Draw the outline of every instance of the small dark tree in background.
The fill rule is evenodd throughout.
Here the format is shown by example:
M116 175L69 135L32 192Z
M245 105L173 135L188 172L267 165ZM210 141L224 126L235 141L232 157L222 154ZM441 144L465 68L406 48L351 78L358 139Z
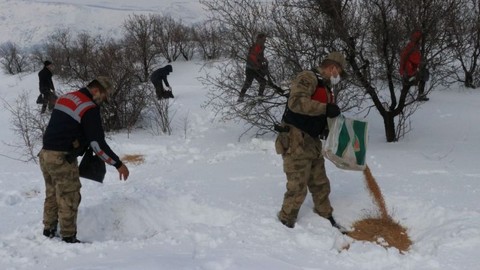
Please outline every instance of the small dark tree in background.
M193 26L193 30L194 40L196 44L197 49L202 59L207 60L213 60L218 59L222 57L226 57L228 51L224 42L225 30L217 22L208 20L203 23L199 23Z
M12 75L31 70L30 69L30 63L28 54L24 52L20 49L16 43L10 42L6 42L0 46L0 63L2 66L3 70Z
M155 16L154 43L158 49L160 53L169 63L177 60L177 59L181 54L181 44L175 41L182 40L182 35L183 33L181 24L176 21L172 18L168 16Z
M451 36L452 43L453 58L459 62L461 69L454 69L457 80L464 83L464 86L468 88L475 88L480 86L480 1L476 0L461 0L458 12L454 13L449 19L448 24L447 31Z
M37 110L29 104L30 99L28 93L24 92L17 97L14 104L10 104L2 98L3 106L11 115L11 128L19 140L15 142L2 142L14 149L14 153L18 155L18 157L8 157L26 162L31 161L37 162L37 154L41 147L43 134L48 124L49 116L40 114L38 108Z
M151 71L156 59L160 56L160 50L155 45L154 38L157 20L153 16L139 15L133 15L126 20L124 24L125 33L124 42L132 57L134 59L138 62L141 76L140 78L142 82L147 82Z

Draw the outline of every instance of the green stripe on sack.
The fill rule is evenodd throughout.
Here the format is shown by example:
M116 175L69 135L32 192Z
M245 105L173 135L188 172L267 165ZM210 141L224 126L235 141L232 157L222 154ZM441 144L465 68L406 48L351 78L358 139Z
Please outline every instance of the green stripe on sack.
M348 146L351 139L348 132L346 125L346 121L343 121L342 125L341 130L338 137L338 145L337 150L335 154L336 155L343 158Z
M365 165L366 156L367 124L366 122L358 121L353 121L353 127L355 135L355 137L352 143L353 143L353 147L358 165Z

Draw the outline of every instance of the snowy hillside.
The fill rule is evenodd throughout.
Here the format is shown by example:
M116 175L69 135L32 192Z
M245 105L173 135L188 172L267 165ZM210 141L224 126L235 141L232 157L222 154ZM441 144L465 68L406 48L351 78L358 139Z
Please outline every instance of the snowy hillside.
M373 112L368 116L369 128L368 164L382 191L390 214L406 228L414 245L404 255L394 248L386 249L376 244L352 240L331 227L329 222L313 213L311 196L307 198L301 209L295 229L288 229L275 218L281 205L286 182L281 157L274 153L274 135L257 138L246 135L239 139L245 127L240 123L218 122L210 110L202 108L208 91L198 81L203 63L189 62L173 62L174 71L169 77L175 96L172 107L175 112L172 135L155 135L151 130L143 129L109 135L108 143L118 155L135 154L145 155L145 163L128 165L131 177L125 182L118 180L118 172L112 167L108 167L104 185L82 179L82 198L78 219L78 238L92 243L68 244L42 236L42 215L44 195L44 185L39 166L33 163L25 163L9 158L17 156L14 148L7 145L21 140L10 129L10 115L3 107L0 113L0 231L0 269L122 269L126 270L141 269L263 270L338 269L477 269L480 262L480 167L478 162L480 129L478 117L480 92L458 88L435 90L412 118L413 130L399 143L386 143L381 118ZM178 7L175 13L186 18L201 11L196 1L128 1L123 0L83 1L18 1L0 0L1 38L31 35L30 41L39 40L38 32L46 33L54 26L69 23L68 17L75 23L78 18L89 18L88 30L100 31L132 12L148 12L161 6ZM336 220L347 227L376 210L366 189L361 172L342 171L327 161L326 166L332 187L331 200ZM21 93L28 92L33 106L38 90L37 73L12 76L0 74L0 97L12 104ZM339 251L339 247L350 242L350 249ZM49 18L39 23L32 18ZM69 13L67 17L54 15Z
M93 34L108 34L114 37L121 34L121 26L128 16L134 14L158 14L171 16L186 23L193 23L201 21L204 17L205 13L199 1L191 1L163 0L159 1L143 0L128 1L124 0L104 0L100 1L86 0L0 0L0 44L10 41L26 47L45 41L46 37L52 34L54 30L61 28L68 28L75 32L88 31Z

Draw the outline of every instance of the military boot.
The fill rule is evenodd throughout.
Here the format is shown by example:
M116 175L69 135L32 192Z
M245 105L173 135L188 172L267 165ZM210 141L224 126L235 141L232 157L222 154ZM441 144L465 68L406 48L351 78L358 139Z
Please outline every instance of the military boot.
M57 230L55 226L54 228L50 229L44 229L43 231L43 235L49 238L52 238L56 236L56 232Z
M62 237L62 241L68 243L82 243L81 241L76 238L76 233L75 235L67 237Z
M277 217L282 224L289 228L294 228L295 224L295 220L288 219L284 218L281 217L281 211L277 213Z

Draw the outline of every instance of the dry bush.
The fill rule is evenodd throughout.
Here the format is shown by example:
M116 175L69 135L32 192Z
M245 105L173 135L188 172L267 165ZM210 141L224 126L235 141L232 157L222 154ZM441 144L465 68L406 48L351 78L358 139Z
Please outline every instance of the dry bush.
M197 45L197 49L204 60L212 60L227 56L227 52L225 44L224 39L225 34L220 24L216 22L208 20L208 21L194 25L193 38Z
M23 72L30 70L30 61L28 54L21 49L16 43L8 42L0 45L0 63L4 71L8 74L14 75Z
M30 99L28 93L23 92L15 101L15 105L9 104L6 100L2 98L3 106L11 115L11 128L14 133L21 140L17 142L3 142L13 148L15 153L19 155L19 157L9 157L12 158L27 162L32 161L37 162L37 155L42 145L43 134L48 124L49 115L45 114L40 114L40 110L32 105L29 101Z

